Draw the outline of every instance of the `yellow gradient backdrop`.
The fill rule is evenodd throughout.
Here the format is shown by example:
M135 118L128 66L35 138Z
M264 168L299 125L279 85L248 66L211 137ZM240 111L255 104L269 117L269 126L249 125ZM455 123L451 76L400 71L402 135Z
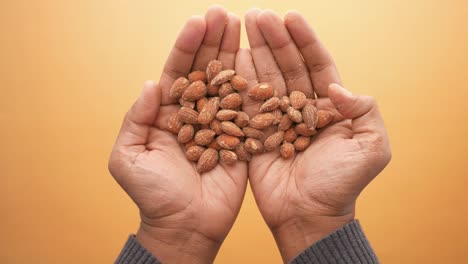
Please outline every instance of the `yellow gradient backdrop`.
M107 159L124 114L137 96L145 79L157 79L178 31L188 16L203 13L212 1L170 1L88 0L78 1L52 0L34 1L15 0L0 2L0 211L0 263L111 263L117 256L129 233L135 232L139 223L138 210L107 172ZM370 184L358 201L357 214L382 263L461 263L468 260L468 202L466 189L468 184L468 105L467 101L468 61L468 2L464 0L438 1L434 0L348 1L291 1L225 1L220 3L241 16L251 7L272 8L283 16L288 9L296 9L305 14L336 59L344 84L352 91L377 97L388 128L393 150L393 160L383 173ZM240 215L219 253L215 263L280 263L281 260L272 237L257 210L252 194L248 189ZM244 27L242 45L247 46Z

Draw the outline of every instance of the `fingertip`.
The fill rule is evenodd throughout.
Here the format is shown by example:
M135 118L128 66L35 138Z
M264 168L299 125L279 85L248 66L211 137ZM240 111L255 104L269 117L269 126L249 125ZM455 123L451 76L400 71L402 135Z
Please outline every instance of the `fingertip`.
M340 85L336 83L332 83L331 85L330 83L328 90L329 88L329 96L331 92L333 95L339 94L343 95L347 97L351 97L352 95L352 93L351 92Z
M279 20L281 20L277 14L272 10L271 9L267 9L260 12L257 17L257 23L260 25L268 25L276 22Z
M228 17L228 13L226 9L222 6L218 4L216 4L209 7L205 15L206 22L207 21L215 20L218 21L223 21L226 23L227 23Z
M248 22L246 21L251 21L255 19L255 21L257 16L261 11L261 9L257 8L252 8L250 9L246 12L245 17L246 23Z
M234 13L233 12L229 12L228 14L228 18L231 24L232 22L236 27L239 26L240 28L240 20L239 16L238 16Z
M187 21L186 26L190 26L192 31L195 31L200 34L204 34L206 29L206 22L204 18L202 16L198 15L192 15Z
M284 20L285 24L291 24L297 21L301 16L301 14L296 10L293 9L288 11L287 12L284 17Z

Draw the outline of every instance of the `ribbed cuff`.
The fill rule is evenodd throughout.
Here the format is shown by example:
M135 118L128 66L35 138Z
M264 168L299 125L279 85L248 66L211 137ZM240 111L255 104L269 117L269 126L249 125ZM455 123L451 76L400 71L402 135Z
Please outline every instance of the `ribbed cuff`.
M130 235L121 252L119 256L115 262L117 264L161 264L152 254L141 245L139 243L136 239L134 235Z
M366 237L357 219L318 241L300 254L289 263L294 264L306 264L315 263L319 264L338 263L369 264L379 263L377 258Z

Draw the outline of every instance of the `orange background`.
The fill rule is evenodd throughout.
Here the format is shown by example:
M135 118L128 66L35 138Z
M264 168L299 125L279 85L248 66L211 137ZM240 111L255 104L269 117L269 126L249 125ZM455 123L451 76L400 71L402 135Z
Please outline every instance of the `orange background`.
M154 1L94 0L72 1L59 0L27 1L14 0L0 2L0 176L0 208L2 213L0 229L0 263L110 263L116 258L129 233L135 232L139 221L137 209L107 172L107 159L124 114L139 93L144 80L158 78L166 57L179 29L190 15L204 13L211 1ZM271 8L283 15L288 9L296 9L305 14L336 58L344 84L354 92L373 95L378 98L388 128L393 150L393 160L384 172L364 191L359 200L357 216L361 221L382 263L458 263L468 260L467 150L468 118L467 88L468 74L468 0L438 1L431 0L353 1L224 1L228 9L242 16L250 7ZM272 237L258 212L249 189L240 214L215 263L280 263L281 260ZM247 44L243 28L242 45L246 48Z

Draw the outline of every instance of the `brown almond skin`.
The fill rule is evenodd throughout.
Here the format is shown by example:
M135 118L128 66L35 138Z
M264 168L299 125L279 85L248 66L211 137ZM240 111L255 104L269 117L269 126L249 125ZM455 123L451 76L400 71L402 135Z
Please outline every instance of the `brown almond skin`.
M203 108L200 112L200 113L198 117L198 122L201 124L208 124L215 118L216 114L218 111L220 103L220 101L219 97L212 97L205 103Z
M300 123L295 126L295 132L302 136L312 136L318 133L317 132L315 129L309 129L305 123Z
M188 78L191 83L197 81L201 81L206 82L206 72L204 71L192 71L188 76Z
M195 109L195 103L191 101L185 101L182 97L180 98L179 99L179 104L182 106L187 107L193 109Z
M224 83L219 87L218 92L220 98L223 98L230 94L234 93L235 91L230 83Z
M211 60L208 64L206 70L206 77L209 84L213 78L222 71L223 67L223 65L221 61L217 60Z
M280 107L281 111L286 112L288 107L291 106L289 97L285 96L283 96L280 100L279 105L279 109Z
M183 94L186 89L190 84L189 80L187 78L183 77L178 77L180 78L176 79L172 85L169 93L170 97L174 98L175 99L179 99Z
M194 134L194 128L192 125L186 124L179 130L177 141L182 144L189 142L193 138Z
M261 101L266 100L274 96L274 91L273 87L270 84L266 83L260 83L248 90L248 96L253 100L257 101Z
M207 145L207 147L212 148L218 150L218 151L222 149L220 145L218 144L216 140L213 140L212 142Z
M274 125L278 125L281 121L283 114L281 110L280 109L276 109L272 111L271 112L274 117L274 120L272 124Z
M228 121L233 119L237 117L238 116L238 112L234 110L228 109L222 109L218 111L216 115L216 118L222 121Z
M238 137L242 137L246 135L244 133L237 125L230 121L224 121L222 122L221 123L221 129L227 134Z
M223 132L221 128L221 122L219 120L215 119L210 123L210 129L214 131L217 134L215 135L219 135L223 134Z
M299 136L294 142L294 146L297 151L304 151L310 145L311 139L310 137Z
M256 129L264 129L271 125L272 125L273 121L274 121L274 117L271 113L267 112L268 113L264 113L258 114L252 118L251 118L249 122L249 126Z
M278 108L279 107L279 103L280 99L276 97L272 97L265 101L261 106L259 110L261 112L267 112L272 111Z
M214 150L216 149L209 148L203 152L198 161L197 166L197 171L200 173L206 172L214 168L217 164L219 159L218 155L218 151Z
M325 110L318 110L317 113L318 120L317 123L317 128L322 128L326 126L331 123L334 118L334 114L332 112Z
M252 157L252 156L245 148L245 146L243 142L241 142L236 146L235 151L236 153L239 161L247 161L247 162L251 161Z
M191 124L198 124L198 117L199 113L194 110L190 108L185 107L181 107L177 115L178 120L184 123Z
M219 151L220 161L225 164L229 165L233 165L237 162L238 158L236 153L234 151L228 150L224 150L224 149Z
M250 119L246 112L242 112L244 111L240 111L236 113L238 114L237 115L234 120L235 124L239 127L242 128L248 125Z
M239 75L234 75L236 76L232 77L231 82L230 80L232 87L236 90L241 91L247 89L247 80L243 77Z
M212 142L214 138L216 135L216 133L210 129L201 129L195 134L194 139L195 143L198 145L203 146L207 145Z
M289 97L291 105L294 109L299 110L303 108L307 101L307 97L306 96L303 92L299 91L292 91Z
M240 143L240 139L237 137L226 134L222 134L216 138L217 143L224 149L228 149L230 150L235 149L236 146Z
M284 137L284 141L291 143L295 141L297 139L298 135L296 131L295 132L295 127L291 127L285 131Z
M255 139L259 139L259 140L263 138L264 137L264 133L260 130L256 129L247 126L243 128L243 131L246 137L254 138Z
M188 142L184 144L185 148L186 149L190 148L190 147L198 145L194 142L193 138L192 140L191 140Z
M199 113L201 112L203 108L209 100L208 98L204 97L196 101L196 109Z
M246 151L252 154L259 154L264 152L264 147L263 145L259 140L251 138L247 138L244 144Z
M284 142L280 147L280 152L281 156L285 159L289 159L293 157L295 153L295 148L293 144L288 142Z
M177 113L173 113L169 118L168 121L168 125L167 130L175 134L178 134L181 128L184 124L184 123L179 120L177 116L178 116Z
M241 106L242 102L242 97L237 93L232 93L223 98L220 103L220 107L224 109L232 109L234 110Z
M264 147L266 151L272 151L279 147L281 143L283 140L284 135L284 131L279 131L274 133L267 138L264 143Z
M285 115L283 115L279 124L278 125L278 130L284 131L290 128L293 123L293 122L289 117L287 114Z
M220 72L211 80L210 84L215 85L220 85L227 82L231 80L235 74L235 71L231 69L227 69Z
M200 146L198 146L194 145L196 146L192 146L188 148L187 147L186 154L185 152L187 158L191 161L195 161L194 162L198 161L200 157L203 153L205 150L205 148Z
M308 128L315 129L317 125L318 120L317 109L315 106L309 103L308 103L303 107L302 111L302 115L303 121L306 125Z
M205 96L207 92L207 88L204 82L200 81L196 81L192 83L185 89L185 90L182 96L182 98L186 101L195 101L205 97Z
M207 87L207 95L212 96L218 96L219 86L213 86L215 85L208 84Z
M298 110L297 110L292 107L288 107L287 112L287 114L292 121L296 123L301 123L302 121L302 113Z

